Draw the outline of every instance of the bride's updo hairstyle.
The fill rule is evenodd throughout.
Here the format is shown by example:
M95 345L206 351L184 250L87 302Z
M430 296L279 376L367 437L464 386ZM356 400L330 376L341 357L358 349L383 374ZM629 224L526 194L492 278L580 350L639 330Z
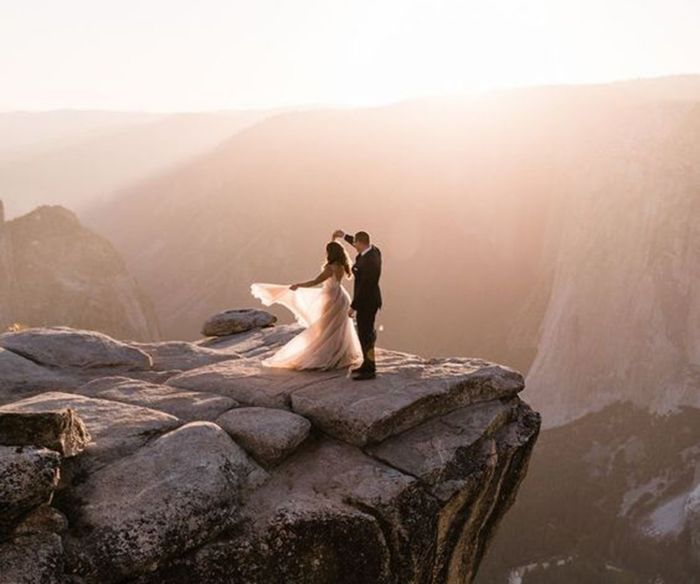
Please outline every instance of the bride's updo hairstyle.
M327 243L326 249L327 259L326 266L334 264L341 265L349 278L351 275L350 260L343 246L339 243L335 241Z

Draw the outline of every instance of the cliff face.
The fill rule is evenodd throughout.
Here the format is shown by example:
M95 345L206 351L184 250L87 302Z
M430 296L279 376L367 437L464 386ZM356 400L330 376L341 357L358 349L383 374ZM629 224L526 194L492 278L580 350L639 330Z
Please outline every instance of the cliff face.
M558 425L616 402L629 401L661 414L683 405L700 407L700 223L700 141L700 105L673 106L649 106L621 113L598 128L597 151L583 158L591 171L583 173L560 219L563 225L550 300L541 327L537 356L528 376L528 396L542 412L545 426Z
M341 372L292 372L263 370L259 362L297 332L296 327L280 326L194 343L125 344L96 333L66 329L34 329L0 336L4 352L33 363L24 381L34 376L35 384L18 389L11 384L0 355L0 502L14 512L0 533L0 581L59 582L78 577L80 582L334 583L471 583L493 533L516 496L539 430L539 416L518 398L523 378L511 369L477 359L426 359L391 351L379 351L380 377L361 384L350 380ZM7 502L9 492L18 490L2 465L22 470L21 496ZM41 376L49 367L62 378L59 385Z
M73 213L61 207L43 206L26 215L0 225L0 331L15 323L34 326L60 325L101 330L116 337L143 340L157 339L159 335L156 317L147 298L143 295L117 252L106 240L83 227Z
M666 415L656 415L627 403L617 403L564 425L541 432L517 503L504 520L477 578L483 584L512 581L601 583L606 582L696 582L700 567L696 494L700 469L700 409L685 407Z

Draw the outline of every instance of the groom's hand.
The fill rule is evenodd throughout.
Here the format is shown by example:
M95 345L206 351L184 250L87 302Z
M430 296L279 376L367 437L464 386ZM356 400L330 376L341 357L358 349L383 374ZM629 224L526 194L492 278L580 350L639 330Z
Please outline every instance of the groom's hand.
M349 318L353 318L355 315L355 310L351 308L350 310L349 308L348 314Z

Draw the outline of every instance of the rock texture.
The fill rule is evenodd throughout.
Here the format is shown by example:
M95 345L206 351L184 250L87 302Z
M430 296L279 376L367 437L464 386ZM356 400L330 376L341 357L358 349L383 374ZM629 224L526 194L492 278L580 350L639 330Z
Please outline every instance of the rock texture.
M698 486L690 496L686 505L686 513L688 518L688 522L692 549L694 550L693 559L698 570L700 570L700 486Z
M150 369L152 364L150 357L147 353L97 332L75 330L65 327L52 327L25 330L18 332L11 332L0 335L0 346L41 365L65 368L85 368L120 367L127 370L134 369L139 370Z
M310 422L305 418L294 413L278 409L254 407L244 407L228 411L217 418L216 423L226 431L257 460L267 465L273 465L278 463L297 448L308 436L311 426Z
M222 352L195 345L193 343L177 341L154 343L132 343L140 350L150 355L153 365L153 369L159 371L186 370L237 357L237 355Z
M73 213L61 207L42 206L28 214L9 221L0 227L0 331L15 323L31 326L61 325L105 331L114 337L153 340L159 337L157 321L151 305L127 270L125 263L109 242L82 226Z
M24 514L44 503L50 501L52 494L58 484L60 471L60 458L58 454L45 448L0 446L0 539L13 527Z
M0 444L20 446L31 445L41 446L56 451L65 457L74 456L83 450L90 440L90 436L81 419L70 408L62 411L27 413L7 411L0 412Z
M59 371L47 369L13 352L0 348L0 404L16 399L18 395L49 389L56 389L65 385L66 379Z
M252 329L271 326L277 321L276 317L266 311L250 309L238 309L234 310L228 310L214 315L205 321L202 330L203 336L225 336L248 331Z
M36 436L52 436L68 410L83 423L91 438L84 450L71 457L39 447L1 447L0 462L9 466L24 463L26 479L20 497L4 496L7 524L0 540L0 582L112 583L309 584L454 584L472 581L494 531L516 495L539 430L539 416L517 397L524 381L516 371L478 359L426 359L390 351L378 351L380 376L362 385L348 380L345 371L303 372L264 370L259 361L299 331L297 327L265 328L189 344L116 345L118 356L147 356L147 362L106 358L101 351L88 353L99 366L87 367L78 357L86 332L75 331L79 342L60 352L45 343L56 331L34 331L12 345L32 357L38 370L61 371L67 385L57 392L51 386L0 406L0 421L22 418L37 425ZM62 448L65 455L79 449Z
M72 493L76 499L86 501L80 508L80 516L73 526L78 535L67 540L68 564L87 579L99 582L115 582L162 566L172 558L188 551L236 524L241 491L249 483L264 478L264 472L248 459L247 455L216 424L196 422L162 436L150 445L91 476Z
M96 379L78 388L76 392L89 397L111 400L146 407L167 413L186 421L205 420L213 420L222 413L240 404L234 400L216 393L192 392L168 386L117 376Z

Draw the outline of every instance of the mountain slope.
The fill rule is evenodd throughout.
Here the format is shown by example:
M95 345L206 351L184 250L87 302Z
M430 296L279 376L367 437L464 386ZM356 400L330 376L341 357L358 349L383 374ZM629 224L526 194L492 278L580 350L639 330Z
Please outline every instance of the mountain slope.
M528 392L532 401L542 409L546 426L558 424L624 399L663 413L683 404L700 407L700 171L700 102L676 108L657 106L639 115L620 115L607 131L594 162L596 170L581 174L572 194L569 211L562 218L563 228L549 304L542 326L537 356L528 375Z
M44 207L8 222L0 222L0 331L15 323L30 326L45 326L58 325L99 330L118 337L142 340L153 340L159 337L157 320L150 303L129 273L122 259L109 242L83 227L73 213L61 207Z

